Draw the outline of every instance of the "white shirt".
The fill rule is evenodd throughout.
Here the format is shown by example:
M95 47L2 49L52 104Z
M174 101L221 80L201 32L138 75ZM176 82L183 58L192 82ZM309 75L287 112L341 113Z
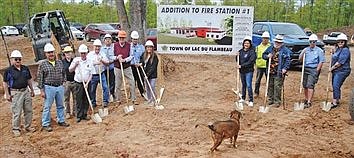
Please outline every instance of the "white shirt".
M74 65L75 67L77 61L79 61L79 65L75 68L75 72L74 79L76 82L81 82L85 81L86 82L90 79L90 75L93 74L97 73L96 72L92 61L88 59L84 60L81 59L81 57L75 57L72 62L69 68L70 69L74 68Z
M94 66L96 71L95 70L95 74L102 73L105 69L106 66L103 63L99 62L101 58L104 62L109 62L108 59L104 53L100 51L99 54L95 53L94 51L90 51L87 55L87 59L93 61ZM99 71L100 70L102 71Z

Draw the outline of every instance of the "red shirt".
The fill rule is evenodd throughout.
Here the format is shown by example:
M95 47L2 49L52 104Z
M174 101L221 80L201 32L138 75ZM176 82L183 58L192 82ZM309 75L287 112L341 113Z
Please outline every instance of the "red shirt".
M123 59L128 57L130 54L130 43L126 42L125 43L122 48L119 42L116 42L114 45L114 52L115 56L122 55L122 57ZM130 62L131 61L122 63L124 69L129 67L130 66ZM120 65L119 60L117 60L114 62L114 66L120 69Z

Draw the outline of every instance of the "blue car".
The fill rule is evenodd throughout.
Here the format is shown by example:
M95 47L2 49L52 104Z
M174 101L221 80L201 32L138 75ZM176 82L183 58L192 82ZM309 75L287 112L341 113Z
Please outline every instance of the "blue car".
M271 21L267 21L265 22L255 22L253 26L252 40L254 45L256 46L260 44L262 40L261 36L264 31L268 31L270 35L270 42L273 43L274 39L277 34L280 34L284 36L284 44L292 51L291 58L291 66L294 66L301 65L301 63L298 59L301 52L305 47L309 46L309 37L301 27L296 24L292 23L276 22ZM321 48L323 48L324 44L320 41L317 41L316 45L320 47Z

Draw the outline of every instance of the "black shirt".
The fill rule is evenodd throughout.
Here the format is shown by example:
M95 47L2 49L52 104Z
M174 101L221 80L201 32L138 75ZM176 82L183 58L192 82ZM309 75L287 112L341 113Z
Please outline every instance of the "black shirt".
M73 60L72 58L70 61L67 61L67 59L64 59L62 60L63 62L64 69L66 73L67 81L74 81L74 78L75 72L69 72L69 67L71 63Z
M19 70L14 66L12 65L5 70L3 77L3 81L8 83L9 87L15 89L19 89L26 88L28 85L28 79L29 81L32 77L29 69L27 66L21 65L20 70Z

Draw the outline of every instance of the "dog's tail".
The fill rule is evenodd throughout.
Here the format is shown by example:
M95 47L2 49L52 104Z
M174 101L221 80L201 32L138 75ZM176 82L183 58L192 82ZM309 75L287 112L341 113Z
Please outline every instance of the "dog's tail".
M209 128L208 126L210 125L202 124L196 124L195 127L196 128L200 126L208 127Z
M195 129L196 128L200 126L203 126L208 128L213 131L215 131L214 125L211 123L207 124L209 125L203 124L199 124L195 125Z

